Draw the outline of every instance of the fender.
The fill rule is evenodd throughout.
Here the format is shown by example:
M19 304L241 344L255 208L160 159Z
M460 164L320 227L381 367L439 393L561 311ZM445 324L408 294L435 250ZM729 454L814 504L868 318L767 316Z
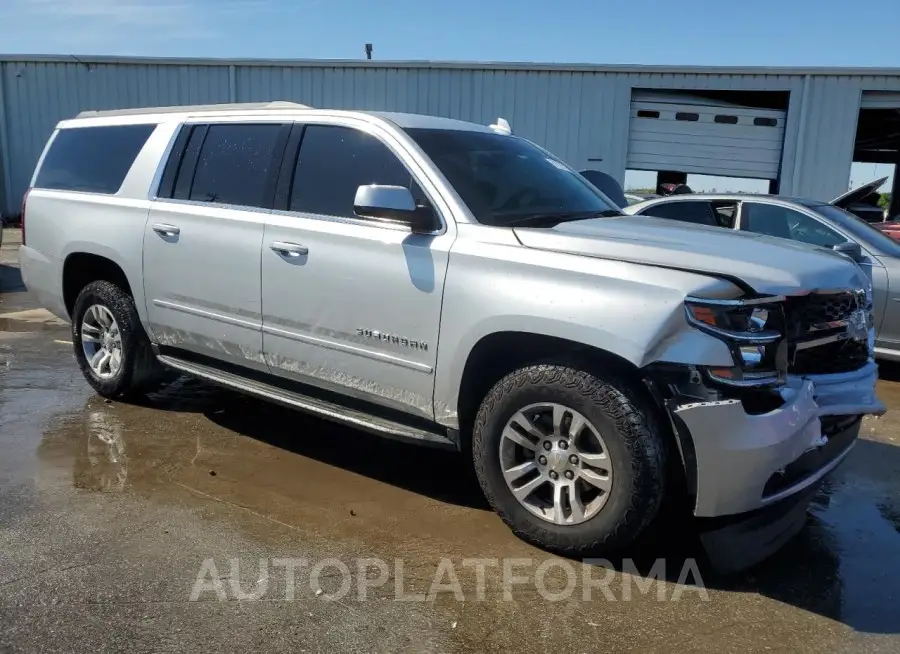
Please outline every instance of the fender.
M659 268L555 252L545 252L488 243L456 243L448 269L437 358L434 403L436 420L449 427L458 427L458 407L463 375L470 354L482 338L501 332L520 332L564 339L609 352L640 368L656 362L719 366L734 365L727 344L688 325L684 312L684 297L693 294L709 297L737 297L742 291L725 280L690 272L673 270L662 273Z
M65 262L71 254L87 254L94 255L108 259L120 267L128 281L139 317L146 330L148 326L147 313L145 304L142 272L143 264L142 248L145 220L141 220L138 224L134 225L134 230L127 230L130 234L117 240L118 247L114 248L96 242L82 241L68 242L63 252L60 276L65 268ZM129 238L134 238L133 244L128 243ZM135 233L140 228L140 235Z

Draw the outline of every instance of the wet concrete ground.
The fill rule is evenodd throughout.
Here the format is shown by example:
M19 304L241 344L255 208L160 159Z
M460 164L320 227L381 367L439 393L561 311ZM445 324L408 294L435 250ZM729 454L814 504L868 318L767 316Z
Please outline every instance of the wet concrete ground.
M584 583L582 568L517 541L485 505L473 477L460 457L382 440L184 379L139 406L105 402L92 394L73 363L67 327L44 321L20 283L9 232L0 261L0 652L36 651L497 652L701 651L900 652L900 423L895 412L864 423L863 438L819 495L804 531L773 559L731 580L704 579L706 590L676 582L692 549L690 534L675 534L645 546L639 556L646 571L655 557L664 557L669 581L656 582L630 572L588 567L592 580L608 581L605 591ZM487 567L482 586L470 559L522 559L514 570L527 578L504 598L503 568ZM369 556L387 562L386 582L359 597L358 560ZM888 368L878 391L891 408L900 406L900 369ZM284 560L306 559L290 589ZM566 593L565 565L575 571L574 592ZM426 602L396 600L433 590ZM192 601L198 577L205 585ZM381 571L370 563L369 579Z

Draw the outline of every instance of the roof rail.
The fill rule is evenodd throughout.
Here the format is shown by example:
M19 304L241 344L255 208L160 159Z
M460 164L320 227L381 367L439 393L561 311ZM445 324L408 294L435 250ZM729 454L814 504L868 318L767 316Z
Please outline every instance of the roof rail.
M308 109L310 106L288 101L270 101L272 102L248 103L232 103L201 105L190 105L159 107L147 107L110 110L86 110L77 114L76 118L102 117L164 113L185 113L200 112L204 113L222 111L296 109Z

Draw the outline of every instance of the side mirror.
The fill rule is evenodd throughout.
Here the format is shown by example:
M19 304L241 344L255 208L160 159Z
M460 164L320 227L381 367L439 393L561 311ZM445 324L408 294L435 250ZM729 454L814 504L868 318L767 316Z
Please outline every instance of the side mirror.
M859 262L862 258L862 253L860 245L857 242L847 241L832 246L834 251L844 254L853 260Z
M609 175L600 171L594 170L583 170L579 174L621 208L628 206L622 186L613 178Z
M410 190L404 186L374 185L361 185L356 192L354 203L354 212L361 217L391 221L408 225L413 233L426 233L434 231L438 225L434 211L431 207L423 206L417 206Z

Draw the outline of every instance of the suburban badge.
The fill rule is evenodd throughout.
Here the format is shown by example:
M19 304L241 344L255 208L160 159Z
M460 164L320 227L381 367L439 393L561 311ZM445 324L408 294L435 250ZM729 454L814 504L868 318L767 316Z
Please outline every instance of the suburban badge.
M428 346L427 342L412 339L394 334L385 333L367 328L357 328L357 335L362 336L368 339L372 339L394 344L403 347L424 351L428 351Z

